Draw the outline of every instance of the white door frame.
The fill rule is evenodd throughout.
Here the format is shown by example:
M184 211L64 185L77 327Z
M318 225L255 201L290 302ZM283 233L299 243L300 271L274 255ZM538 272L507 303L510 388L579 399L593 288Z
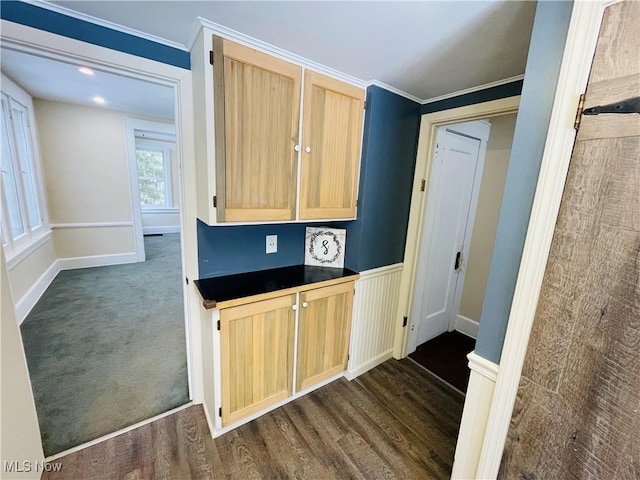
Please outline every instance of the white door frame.
M125 117L125 133L130 184L132 209L134 232L138 262L145 261L144 236L142 221L142 210L140 202L138 172L136 160L136 145L135 130L140 130L151 131L175 135L176 129L174 124L169 124L152 121L143 120L135 118ZM182 187L178 179L171 179L178 182L180 187ZM180 155L178 154L178 161L180 162Z
M422 182L430 183L437 131L440 126L488 118L517 112L520 99L520 95L508 98L422 115L411 201L409 220L405 248L404 265L400 288L394 344L393 357L398 358L406 358L410 329L402 326L404 316L408 317L413 300L419 259L419 247L421 243L425 222L425 212L427 200L427 192L421 191Z
M480 141L466 225L462 251L462 256L465 261L468 257L470 244L473 231L482 176L491 124L485 120L475 120L477 121L464 122L438 127L436 133L436 138L439 134L444 135L449 132L476 139ZM438 170L434 169L425 192L426 201L425 216L423 223L425 231L421 242L418 247L418 262L424 265L427 261L427 257L432 247L434 233L436 227L433 223L435 213L433 205L429 205L429 198L437 183L442 181ZM412 302L412 308L409 313L410 323L407 351L414 351L419 341L419 331L425 319L417 304ZM465 273L464 269L456 276L456 284L451 313L456 313L448 321L448 331L454 330L460 306ZM428 292L431 286L427 268L416 269L415 288L424 293ZM413 300L417 301L417 297L413 294ZM435 150L432 157L436 156Z
M175 121L177 137L177 149L181 173L181 222L182 266L188 285L183 290L185 310L186 350L190 397L194 403L202 403L203 388L202 379L202 357L200 321L201 317L199 295L192 280L198 278L197 236L196 223L197 210L196 173L193 130L194 126L192 87L192 72L188 70L44 31L2 19L0 29L2 45L19 51L74 64L82 64L95 69L171 87L175 92Z

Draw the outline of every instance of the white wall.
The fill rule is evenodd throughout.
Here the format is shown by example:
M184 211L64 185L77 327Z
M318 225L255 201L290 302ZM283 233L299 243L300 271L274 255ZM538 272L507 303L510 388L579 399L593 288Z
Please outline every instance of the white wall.
M148 212L142 211L142 220L143 230L145 234L150 233L175 233L179 232L180 226L180 216L179 212L173 212L169 213L165 212Z
M13 298L18 302L26 295L34 284L53 264L56 260L56 254L53 240L49 239L28 255L10 268L8 272Z
M88 256L128 254L135 251L130 184L124 123L125 113L34 98L34 105L40 140L41 154L46 186L50 222L54 228L54 238L56 253L59 258L68 258ZM98 227L85 224L104 224Z
M1 478L35 478L34 472L16 473L4 472L5 461L31 462L35 471L35 462L42 462L44 458L34 399L32 391L20 332L16 321L3 250L0 245L0 285L1 295L0 316L1 342L0 359L1 383L0 406L0 421L2 426L0 432L0 467L2 471Z
M485 290L495 239L498 220L515 126L516 114L512 114L491 118L491 131L487 146L487 150L470 249L460 309L460 315L475 321L480 320Z

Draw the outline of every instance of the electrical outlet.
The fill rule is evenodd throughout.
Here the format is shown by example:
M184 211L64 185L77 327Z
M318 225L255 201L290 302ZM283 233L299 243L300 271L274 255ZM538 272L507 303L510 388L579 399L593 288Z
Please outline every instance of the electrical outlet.
M266 238L266 253L268 254L277 252L277 235L267 235Z

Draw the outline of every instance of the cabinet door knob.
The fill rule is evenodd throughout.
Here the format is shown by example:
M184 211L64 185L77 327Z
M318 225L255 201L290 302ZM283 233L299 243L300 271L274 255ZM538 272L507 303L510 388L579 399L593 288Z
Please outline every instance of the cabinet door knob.
M300 151L300 145L295 145L294 148L295 151L298 152Z
M292 310L296 311L298 308L297 304L295 304L292 306Z
M302 304L303 308L307 308L308 304L307 302L303 302Z
M311 151L311 147L309 146L308 146L305 148L305 152L308 153L312 152Z

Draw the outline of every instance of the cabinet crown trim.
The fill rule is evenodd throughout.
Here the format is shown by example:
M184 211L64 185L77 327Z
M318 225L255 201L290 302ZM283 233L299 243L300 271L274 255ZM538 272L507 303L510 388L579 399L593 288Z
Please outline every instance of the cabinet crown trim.
M199 23L196 23L187 43L188 49L191 51L197 39L200 30L204 28L210 30L210 33L226 39L231 40L246 46L297 64L305 68L309 68L352 84L362 88L366 88L371 83L331 68L263 41L203 18L199 17Z

